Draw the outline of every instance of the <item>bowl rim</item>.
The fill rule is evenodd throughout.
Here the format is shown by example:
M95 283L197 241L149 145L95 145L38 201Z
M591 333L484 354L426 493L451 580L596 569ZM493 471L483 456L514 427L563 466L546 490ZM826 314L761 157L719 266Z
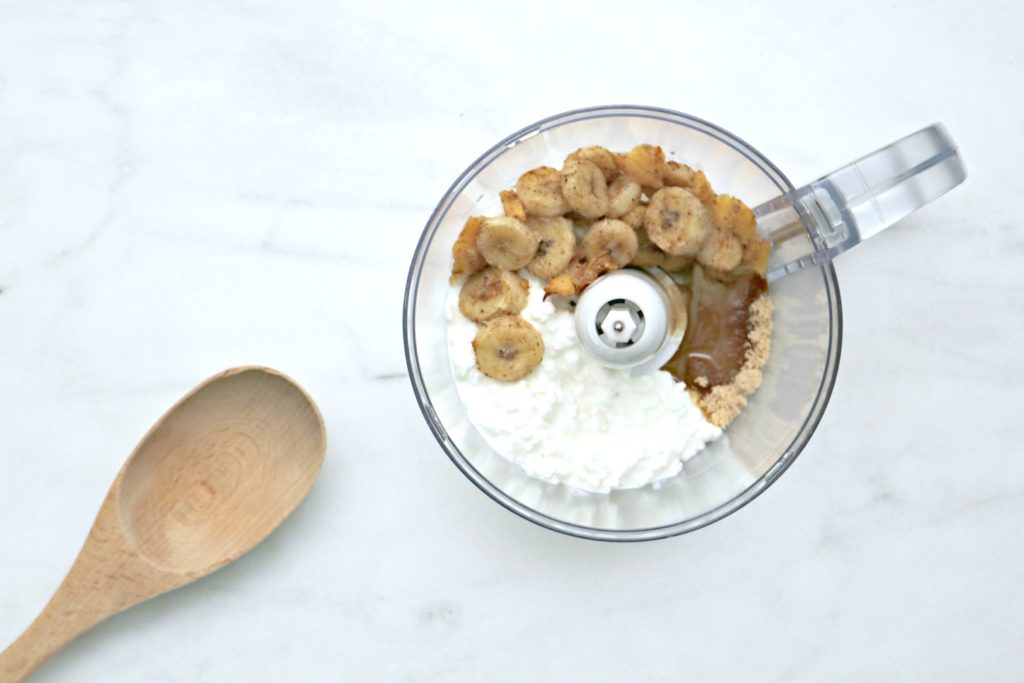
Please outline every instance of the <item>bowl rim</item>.
M839 285L832 262L827 261L818 267L824 281L830 314L829 341L825 367L812 407L793 440L778 460L756 481L731 499L693 518L660 526L625 530L585 526L557 519L523 504L501 491L474 467L451 441L435 412L419 370L414 321L420 272L427 252L439 225L464 186L496 157L524 141L546 130L588 119L631 116L661 120L698 129L732 148L769 174L784 196L796 198L796 190L784 173L754 147L729 131L698 117L669 109L644 105L614 104L578 108L550 116L524 127L503 138L474 160L448 188L431 214L417 243L407 278L403 304L403 337L408 375L420 409L434 437L456 467L487 496L516 515L539 526L577 538L614 542L634 542L669 538L701 529L730 515L750 503L775 482L792 464L806 446L821 420L830 399L837 377L842 345L842 312ZM806 227L812 220L800 203L790 200Z

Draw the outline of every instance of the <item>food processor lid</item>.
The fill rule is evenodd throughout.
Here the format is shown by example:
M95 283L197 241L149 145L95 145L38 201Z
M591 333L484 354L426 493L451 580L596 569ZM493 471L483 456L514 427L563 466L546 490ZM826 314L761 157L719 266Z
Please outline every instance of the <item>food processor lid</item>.
M686 302L681 292L669 276L659 269L644 270L628 268L609 273L599 278L580 294L575 310L575 329L582 346L605 366L616 368L631 368L634 375L652 372L663 366L679 348L686 326Z

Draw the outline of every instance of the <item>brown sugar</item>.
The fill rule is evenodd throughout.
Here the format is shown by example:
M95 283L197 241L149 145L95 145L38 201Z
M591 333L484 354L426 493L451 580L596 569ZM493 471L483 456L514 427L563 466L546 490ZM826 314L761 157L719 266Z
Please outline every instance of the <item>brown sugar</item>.
M764 293L752 303L749 309L747 345L743 364L730 383L717 385L708 390L692 391L696 401L710 422L724 429L747 405L747 397L759 387L763 379L763 369L766 364L771 351L773 304L769 295ZM696 382L697 386L707 386L707 378L697 378Z

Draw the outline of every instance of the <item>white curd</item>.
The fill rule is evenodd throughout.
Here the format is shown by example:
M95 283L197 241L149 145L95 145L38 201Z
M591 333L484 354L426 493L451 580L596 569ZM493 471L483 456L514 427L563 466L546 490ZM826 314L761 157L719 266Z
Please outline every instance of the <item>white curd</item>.
M619 488L635 488L676 475L686 462L723 431L706 420L683 386L664 370L634 377L629 371L604 367L582 348L576 336L572 312L559 310L543 299L543 288L536 279L530 278L529 303L521 315L542 334L545 347L544 360L532 374L520 382L503 382L486 377L477 369L472 342L479 326L459 313L458 298L461 282L453 285L446 303L449 355L457 388L471 421L495 451L522 467L532 477L597 493Z

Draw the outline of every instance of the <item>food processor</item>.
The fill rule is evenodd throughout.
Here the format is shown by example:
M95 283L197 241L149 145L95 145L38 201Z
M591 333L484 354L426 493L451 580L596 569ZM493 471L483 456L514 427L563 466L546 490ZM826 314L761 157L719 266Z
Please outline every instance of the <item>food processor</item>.
M562 533L595 540L634 541L668 537L701 528L739 509L772 484L803 450L821 418L836 378L842 335L842 317L838 284L831 259L963 182L965 172L956 147L941 124L932 125L798 189L770 161L743 140L712 124L682 113L652 107L615 105L581 109L546 118L509 136L482 155L449 188L428 221L412 259L404 305L404 335L409 375L423 414L437 441L457 467L488 496L527 520ZM445 302L450 290L451 249L468 216L500 213L499 191L512 186L523 171L542 165L559 167L567 154L580 147L599 145L611 149L629 149L640 142L661 146L669 156L704 171L717 192L736 196L755 209L759 234L773 244L767 273L774 309L772 348L762 384L723 435L687 461L679 475L638 488L592 493L535 479L491 448L475 428L457 392L448 357ZM679 346L685 326L685 307L671 294L678 291L660 270L626 270L605 275L583 292L575 306L575 326L582 346L605 364L638 373L658 370Z

